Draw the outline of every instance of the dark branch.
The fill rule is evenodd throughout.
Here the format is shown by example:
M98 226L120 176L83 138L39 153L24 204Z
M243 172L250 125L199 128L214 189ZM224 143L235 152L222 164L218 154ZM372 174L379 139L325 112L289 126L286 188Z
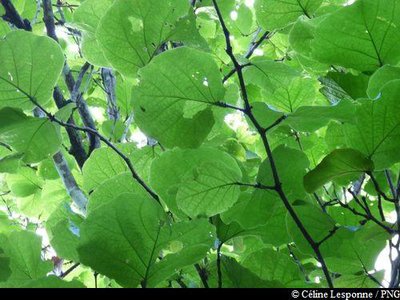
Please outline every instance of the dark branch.
M218 288L222 288L222 278L221 261L221 250L223 243L224 242L219 242L219 244L217 250L217 266L218 284Z
M32 28L29 21L26 19L22 19L18 12L10 0L1 0L1 4L2 4L5 10L5 15L2 16L3 19L8 22L12 24L18 28L21 29L28 31L32 31Z
M336 226L331 230L330 230L329 234L327 236L317 243L318 245L319 246L326 241L332 237L340 227Z
M202 283L205 288L209 288L208 281L208 275L206 269L202 268L199 264L196 264L194 265L197 272L198 273Z
M382 196L385 200L390 202L394 202L394 199L390 199L382 190L379 185L379 184L376 179L372 173L373 172L367 172L367 173L371 179L372 183L373 183L374 187L378 194Z
M290 202L283 190L278 173L275 162L273 158L271 149L265 131L253 115L251 106L249 100L241 66L234 55L230 40L230 33L226 26L216 0L213 0L213 4L220 22L225 37L226 45L226 52L231 59L236 70L239 82L241 94L245 105L245 113L253 124L261 137L265 149L267 154L272 172L276 190L283 203L294 221L302 234L312 248L317 258L321 265L328 284L332 289L333 285L332 280L326 264L317 244L313 239L297 215Z
M80 265L80 263L76 263L73 265L68 269L64 272L62 273L60 277L63 278L64 278L68 275Z
M43 0L43 7L44 15L43 20L45 24L48 36L52 38L58 42L58 38L55 31L54 15L53 10L51 3L51 0ZM96 128L95 123L89 111L87 104L81 94L76 100L78 111L81 117L83 124L87 127L97 131ZM76 93L76 86L80 86L80 83L77 85L69 67L66 61L63 71L64 80L71 95L71 99L73 98L73 94ZM90 142L89 155L93 149L100 147L100 141L98 137L90 133L88 137ZM87 67L86 63L81 70L80 74L84 74L87 70L83 69Z

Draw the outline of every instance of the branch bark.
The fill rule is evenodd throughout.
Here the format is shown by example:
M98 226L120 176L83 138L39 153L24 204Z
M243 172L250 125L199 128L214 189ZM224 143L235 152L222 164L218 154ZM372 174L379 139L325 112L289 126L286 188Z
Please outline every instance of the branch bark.
M69 127L65 127L70 141L71 147L69 150L69 154L73 155L78 164L81 169L88 157L83 145L81 136L78 131ZM60 109L66 105L67 105L67 101L65 100L59 87L55 87L53 93L53 98L55 102L57 107ZM76 125L72 116L66 121L71 124Z
M110 120L115 121L119 120L120 116L120 115L117 103L116 90L116 79L112 69L108 68L102 68L101 70L101 74L105 92L106 92L107 98L107 113Z
M32 31L31 23L27 20L22 18L10 0L1 0L1 4L2 4L4 8L6 13L2 17L4 20L12 24L18 28L23 29L28 31Z
M53 39L57 42L59 42L58 38L56 34L53 9L51 0L43 0L43 5L44 15L43 20L46 27L47 35ZM86 102L81 94L75 100L77 104L79 114L80 114L82 121L85 126L96 130L95 123L91 115ZM79 82L79 78L76 83L69 66L67 62L65 62L63 70L63 74L64 80L71 95L71 99L75 97L72 96L77 93L77 86L79 91L79 89L81 82ZM88 137L90 145L89 148L89 155L95 149L100 147L100 139L96 136L90 133L89 132ZM85 65L82 69L86 68L86 63Z
M68 194L72 200L79 210L84 214L86 213L86 209L88 201L87 198L78 185L70 169L64 156L61 151L58 151L52 158L56 169L61 179ZM43 110L38 108L38 107L34 109L34 116L41 118L47 117Z

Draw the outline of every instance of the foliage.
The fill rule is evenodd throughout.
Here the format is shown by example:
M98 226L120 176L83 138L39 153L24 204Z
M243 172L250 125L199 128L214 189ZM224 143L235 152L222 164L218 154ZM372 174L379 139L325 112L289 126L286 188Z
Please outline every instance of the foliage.
M0 287L355 287L398 287L400 283L400 174L400 52L397 46L400 36L400 7L397 0L115 0L18 0L2 0L0 8L0 274ZM376 260L384 249L394 255L385 257L386 266Z

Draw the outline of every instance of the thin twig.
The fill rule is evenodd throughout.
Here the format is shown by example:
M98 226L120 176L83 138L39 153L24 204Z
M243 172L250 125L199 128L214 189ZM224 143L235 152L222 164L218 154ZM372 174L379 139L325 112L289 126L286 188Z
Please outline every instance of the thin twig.
M60 275L61 278L65 278L68 275L80 265L80 263L76 263L73 265L67 270Z
M222 288L222 278L221 261L221 249L223 244L224 243L220 241L218 246L217 249L217 266L218 284L218 288Z
M379 184L374 176L372 172L367 172L367 173L371 179L372 183L373 183L374 187L378 194L380 194L385 200L393 203L394 201L394 199L390 199L382 190L379 185Z

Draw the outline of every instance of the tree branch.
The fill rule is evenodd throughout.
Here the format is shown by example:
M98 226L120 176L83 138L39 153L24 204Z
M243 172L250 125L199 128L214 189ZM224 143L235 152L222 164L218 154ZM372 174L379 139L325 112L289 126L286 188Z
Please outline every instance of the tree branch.
M218 288L222 288L222 278L221 261L221 249L223 245L223 242L219 241L219 243L217 249L217 266L218 284Z
M80 265L80 263L76 263L69 268L69 269L62 273L60 277L63 278L64 278L68 275Z
M69 154L73 155L78 164L81 169L88 157L83 145L81 136L78 131L70 127L65 127L70 141L71 147L69 150ZM53 98L55 102L58 109L60 109L68 104L61 92L60 88L56 85L53 92ZM75 125L74 119L72 115L67 122L71 124Z
M199 264L196 264L194 265L197 272L198 273L202 283L205 288L209 288L208 281L208 276L206 270L202 268Z
M53 159L57 171L60 176L68 194L81 212L85 213L88 201L87 197L85 195L79 187L70 169L64 156L61 152L57 152L53 157Z
M379 185L379 184L375 178L372 172L367 172L367 173L371 179L372 182L377 193L382 196L385 200L390 202L394 202L394 199L390 199L382 190Z
M28 31L32 31L32 28L29 21L25 19L22 19L18 12L10 0L1 0L1 4L2 4L5 10L5 15L2 16L3 19L8 22L20 29L23 29Z
M245 56L246 59L250 59L254 52L262 43L264 41L270 38L272 34L268 31L266 31L257 41L253 41L250 45L249 49ZM236 68L233 68L229 73L225 75L223 79L223 83L225 83L230 77L236 73ZM247 63L247 64L242 65L242 67L249 66L251 65L251 63ZM257 30L257 34L258 34L260 30Z
M328 269L324 259L319 249L318 245L313 239L306 229L284 193L272 153L266 134L265 129L262 128L254 116L252 110L248 97L245 82L242 71L242 67L238 62L234 55L230 40L230 34L223 19L216 0L212 0L214 6L224 34L226 43L226 52L233 62L238 77L240 88L245 107L245 112L257 130L261 138L268 157L274 180L276 190L287 210L296 224L303 236L311 247L320 263L329 287L332 288L333 286L332 280Z
M44 15L43 20L45 24L48 36L52 38L57 42L59 42L55 30L54 15L51 0L43 0L43 5ZM91 115L86 102L80 94L76 99L77 107L83 123L87 127L96 130L95 123ZM63 72L64 80L71 95L71 99L75 97L72 95L77 93L77 86L79 88L81 83L77 80L77 84L66 61L64 65ZM89 139L90 145L89 150L89 154L96 148L100 148L100 141L98 137L90 133L89 134ZM86 63L82 68L80 75L82 74L82 77L89 67Z
M80 211L84 214L86 214L86 209L88 201L87 198L78 185L73 175L63 154L59 151L53 155L53 161L56 169L61 179L68 194L75 204ZM34 115L37 117L44 118L48 115L42 110L37 107L34 110Z
M58 124L64 127L68 127L95 135L97 137L118 154L124 161L128 167L133 177L149 194L156 201L161 204L159 197L140 177L135 170L130 159L124 154L112 143L108 139L102 135L96 130L88 127L81 127L71 124L64 122L58 119L37 102L36 99L24 91L20 89L21 93L25 94L30 100L34 104L45 114L50 121Z
M110 120L115 121L119 120L120 116L120 115L117 103L116 92L116 79L112 69L108 68L101 68L101 75L104 87L107 97L107 113Z

